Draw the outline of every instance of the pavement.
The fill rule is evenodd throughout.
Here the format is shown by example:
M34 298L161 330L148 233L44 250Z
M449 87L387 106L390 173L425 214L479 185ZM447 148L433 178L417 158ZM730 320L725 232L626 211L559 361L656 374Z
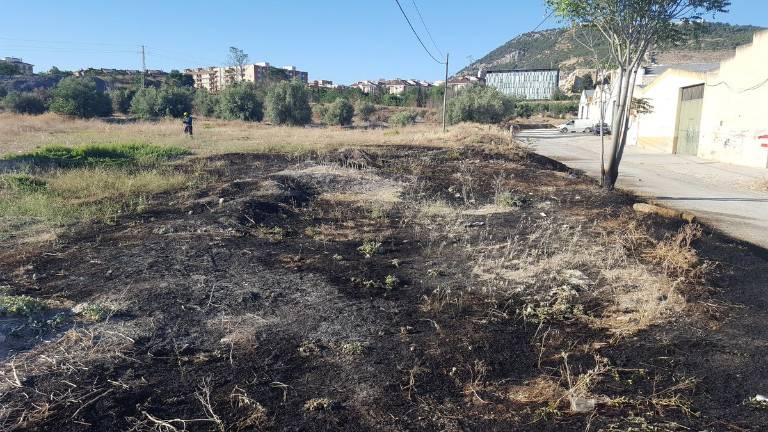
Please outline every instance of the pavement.
M627 147L621 163L616 187L655 201L660 205L692 213L705 224L737 239L768 249L768 189L761 191L756 187L761 181L768 185L768 169L751 168L710 161L690 156L668 154L646 150L635 147ZM522 130L518 137L529 144L535 152L561 162L574 169L578 169L595 178L600 178L600 138L592 135L576 134L562 134L556 130Z

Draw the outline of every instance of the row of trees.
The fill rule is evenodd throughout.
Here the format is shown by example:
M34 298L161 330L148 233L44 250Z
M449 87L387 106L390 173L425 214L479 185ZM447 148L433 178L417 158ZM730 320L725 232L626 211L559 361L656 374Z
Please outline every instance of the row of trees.
M449 123L453 124L461 122L473 122L490 124L501 122L511 117L519 117L528 118L535 114L542 114L555 117L561 117L567 114L574 114L578 112L578 103L574 101L549 101L527 102L505 95L493 87L473 86L465 89L449 100L446 110L446 116Z

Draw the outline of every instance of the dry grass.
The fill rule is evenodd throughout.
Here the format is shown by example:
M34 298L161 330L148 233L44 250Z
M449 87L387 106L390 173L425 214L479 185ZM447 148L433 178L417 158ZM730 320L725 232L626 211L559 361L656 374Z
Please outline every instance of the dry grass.
M122 214L142 211L147 205L152 195L162 192L184 188L196 182L195 173L184 173L158 168L137 171L103 168L79 168L42 174L38 177L20 176L6 176L5 179L32 179L40 186L32 189L9 186L6 181L5 187L0 186L0 239L14 237L24 241L29 238L54 238L61 229L77 222L101 221L109 223Z
M119 123L95 119L87 120L63 118L55 114L31 116L2 113L0 117L0 148L2 153L11 154L26 152L45 145L77 146L95 144L147 143L164 146L180 146L191 150L200 155L234 152L258 152L300 154L310 151L329 150L357 146L415 145L423 146L452 147L467 145L487 145L514 146L510 136L496 129L490 129L486 126L464 124L452 126L445 135L437 125L425 124L396 129L358 129L281 127L249 122L200 119L196 122L194 139L189 139L182 134L181 123L177 120L143 121Z

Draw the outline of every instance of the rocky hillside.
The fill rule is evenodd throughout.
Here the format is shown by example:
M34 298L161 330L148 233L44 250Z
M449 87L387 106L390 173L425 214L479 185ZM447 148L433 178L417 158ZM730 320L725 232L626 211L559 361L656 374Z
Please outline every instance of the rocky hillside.
M507 68L516 69L545 68L558 67L567 74L578 68L589 66L589 51L575 40L573 31L561 28L523 34L509 41L463 69L459 74L474 74L481 67L487 70ZM753 33L762 28L754 26L743 26L718 23L705 23L697 25L684 25L682 30L690 36L684 44L667 47L659 47L650 54L659 63L708 62L727 58L736 47L751 42ZM602 51L607 48L601 45Z

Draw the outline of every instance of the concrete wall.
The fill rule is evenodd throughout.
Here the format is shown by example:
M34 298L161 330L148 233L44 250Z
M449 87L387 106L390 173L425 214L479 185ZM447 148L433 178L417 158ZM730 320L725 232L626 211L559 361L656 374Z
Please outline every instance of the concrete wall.
M635 91L634 98L647 98L653 109L652 113L639 115L636 120L637 134L637 145L640 147L669 153L673 153L674 149L681 88L704 83L706 79L706 74L670 69L665 72L645 88Z
M738 48L733 58L722 62L719 70L708 75L706 82L699 149L698 157L736 164L764 168L768 167L768 148L760 146L768 143L768 139L759 137L768 135L768 62L768 30L755 34L753 44Z
M486 85L497 89L501 92L509 96L513 96L531 100L542 99L552 99L559 85L559 70L509 70L507 71L490 71L485 74Z

